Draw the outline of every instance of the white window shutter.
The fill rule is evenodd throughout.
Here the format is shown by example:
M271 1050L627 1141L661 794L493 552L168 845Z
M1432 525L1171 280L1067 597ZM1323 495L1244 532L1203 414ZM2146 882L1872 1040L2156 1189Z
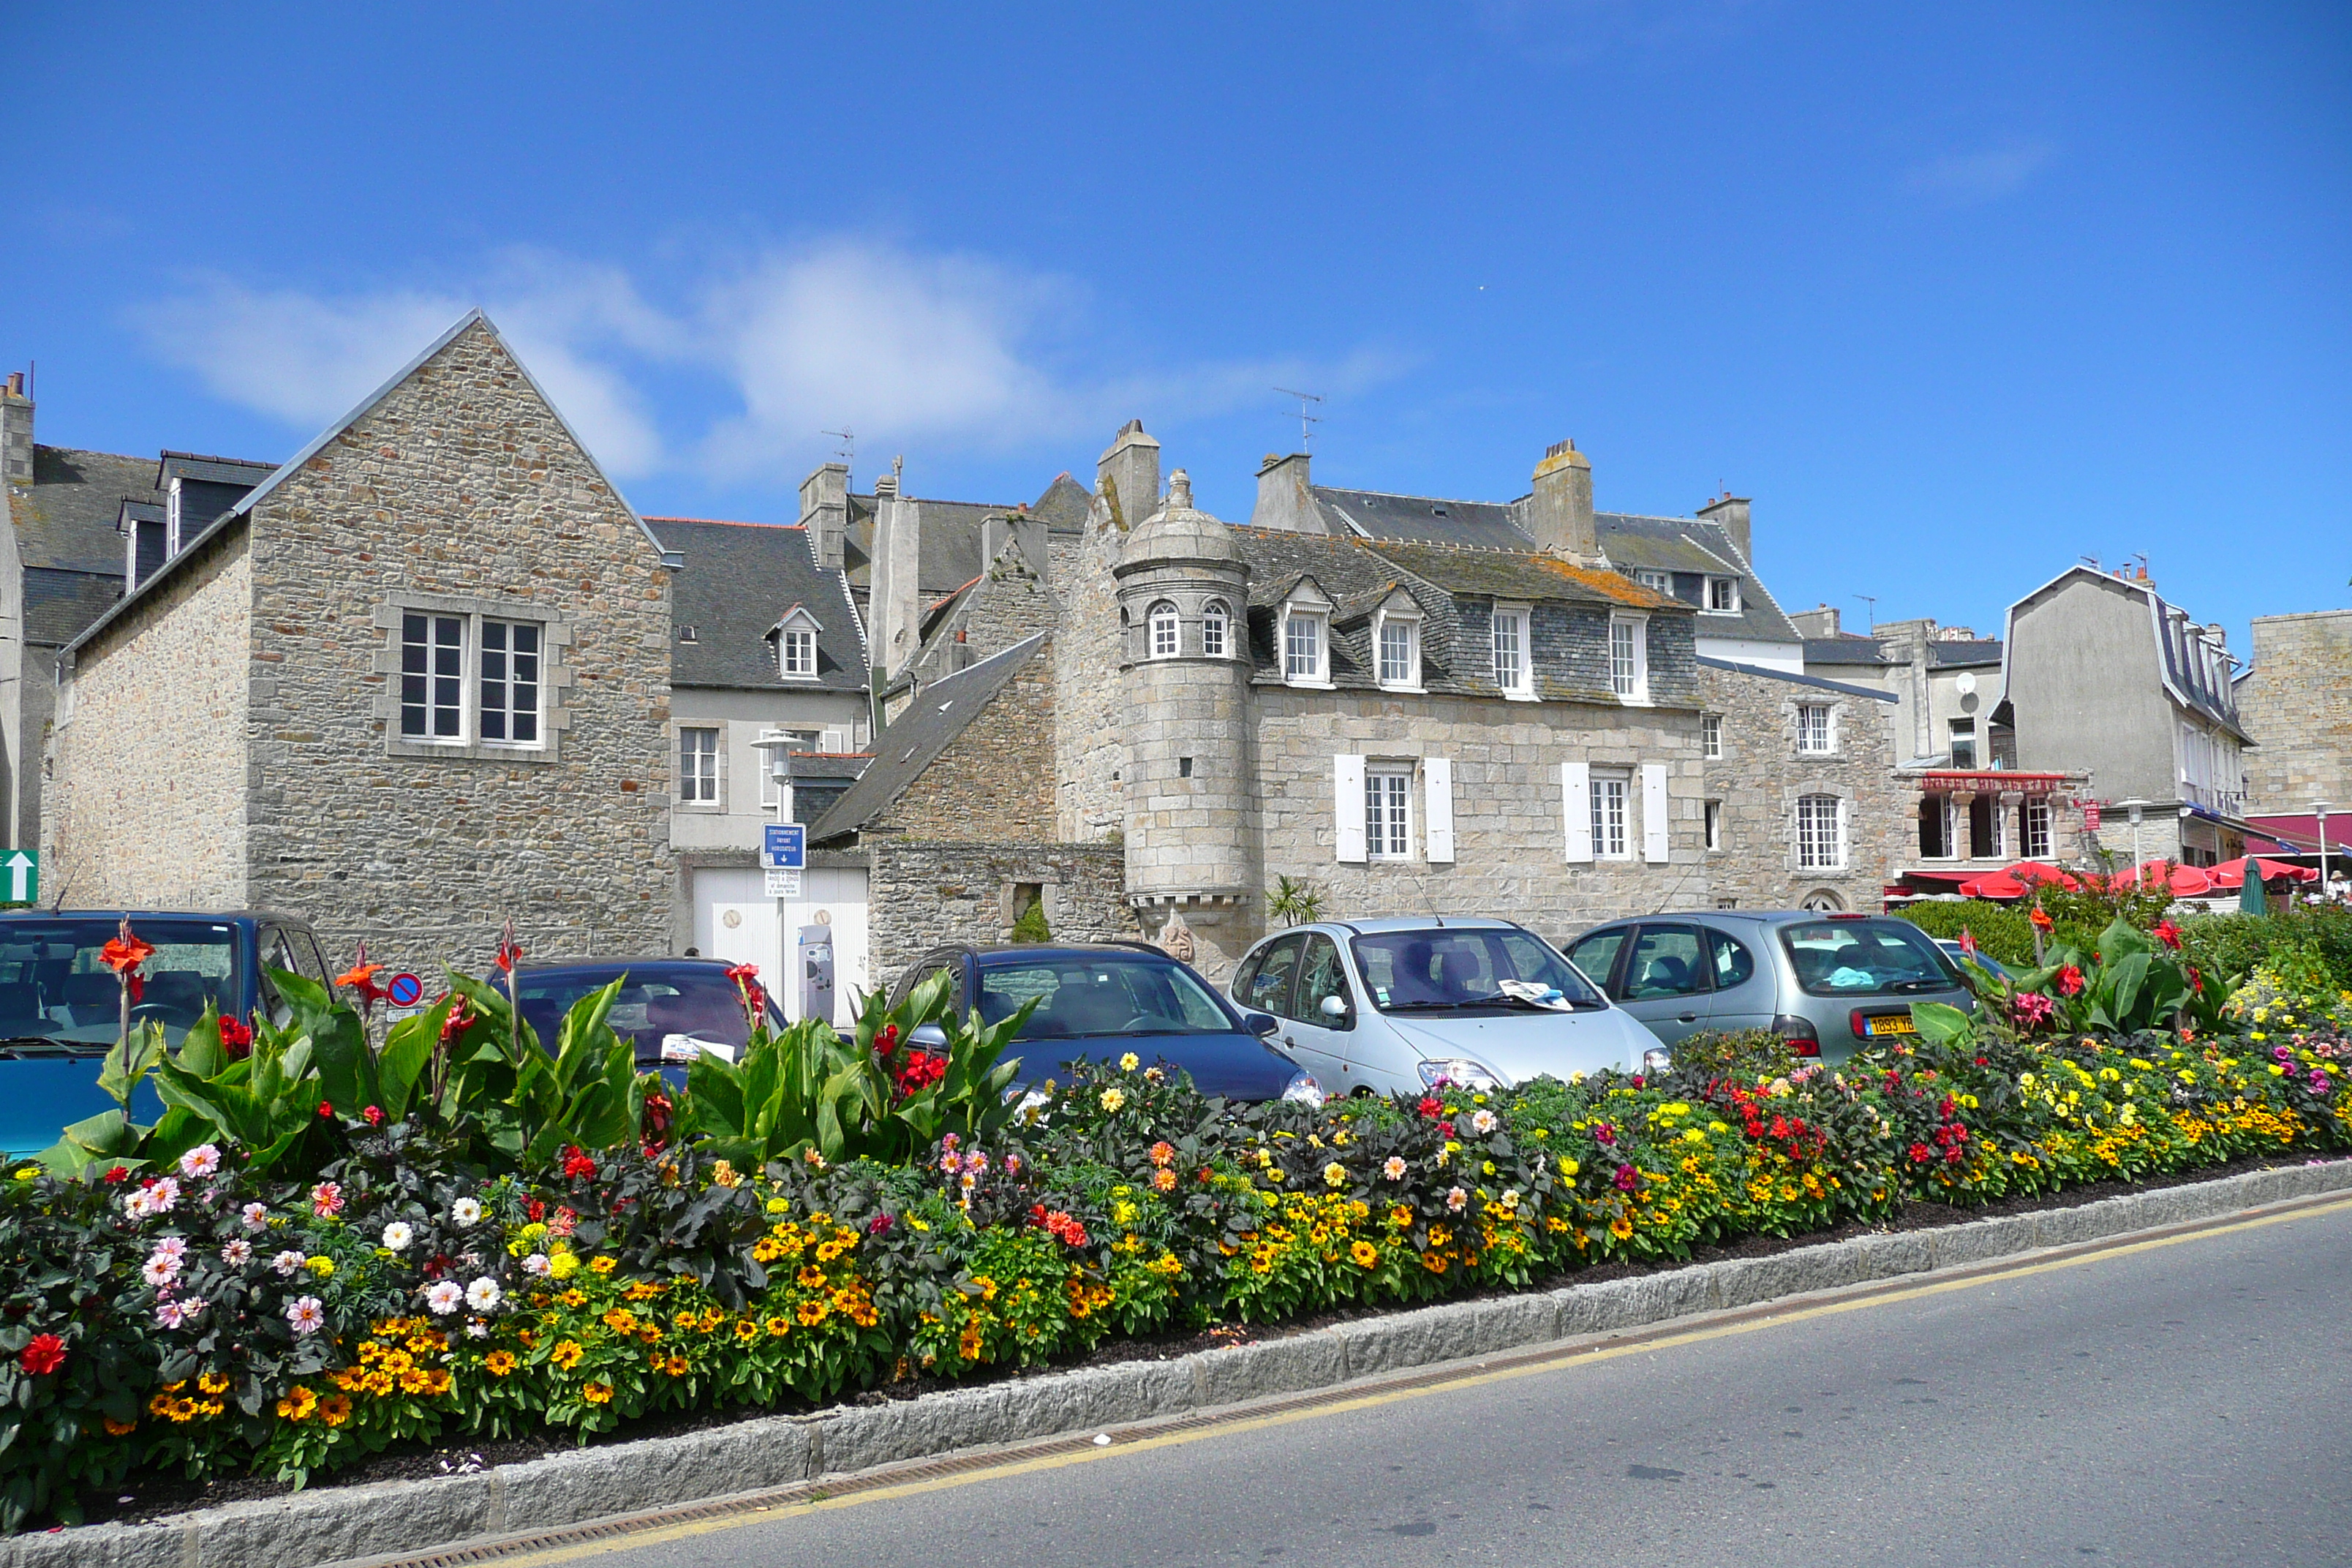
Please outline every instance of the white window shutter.
M1451 863L1455 860L1451 762L1448 758L1427 758L1423 764L1425 796L1425 855L1430 864Z
M1565 859L1570 863L1591 862L1594 858L1590 772L1589 763L1570 762L1561 763Z
M1664 763L1643 763L1642 767L1643 857L1646 862L1656 864L1668 861L1670 854L1667 785L1668 770Z
M1841 871L1849 865L1850 801L1842 796L1839 800L1836 822L1837 836L1834 849L1834 864ZM1996 824L1998 827L2000 815L1996 813Z
M1358 754L1340 754L1334 756L1335 816L1337 834L1337 859L1342 862L1361 863L1367 860L1366 825L1365 761Z

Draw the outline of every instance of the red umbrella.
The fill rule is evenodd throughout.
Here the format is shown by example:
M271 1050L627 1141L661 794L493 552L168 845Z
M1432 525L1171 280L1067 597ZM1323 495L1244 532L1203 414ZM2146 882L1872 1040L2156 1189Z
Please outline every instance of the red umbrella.
M2002 868L2002 875L2029 885L2054 883L2070 891L2078 889L2081 884L2074 876L2053 865L2032 860L2022 860Z
M2257 868L2256 873L2264 882L2283 877L2301 881L2315 880L2319 875L2316 869L2249 856L2211 868L2208 874L2215 886L2241 889L2249 865Z
M1964 897L2004 900L2025 897L2030 890L2025 883L2005 872L1994 871L1961 883L1958 889Z
M2210 892L2214 881L2206 872L2196 868L2169 862L2159 858L2147 862L2131 874L2131 879L2147 888L2166 888L2176 897L2197 897Z

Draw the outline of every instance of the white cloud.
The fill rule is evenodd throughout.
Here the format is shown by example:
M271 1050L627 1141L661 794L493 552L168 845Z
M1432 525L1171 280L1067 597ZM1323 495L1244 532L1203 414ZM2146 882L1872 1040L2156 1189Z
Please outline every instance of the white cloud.
M1959 205L1972 205L1994 200L2021 187L2054 155L2055 145L2044 141L2020 141L1972 153L1947 155L1909 170L1904 182L1911 189Z
M1160 426L1262 401L1277 383L1343 394L1397 374L1402 362L1379 351L1360 351L1333 363L1291 358L1192 363L1107 376L1077 365L1108 358L1091 337L1086 291L1070 280L959 254L926 254L876 240L842 237L706 275L690 308L673 312L650 304L627 271L539 250L509 250L486 268L478 297L558 406L615 478L635 478L690 457L722 479L774 472L822 449L821 429L855 429L865 449L1014 451L1067 438L1103 436L1139 413ZM465 301L435 289L402 289L335 297L210 278L134 318L163 359L191 370L215 394L310 432L341 414L464 312ZM702 378L740 410L667 447L638 386L654 365Z

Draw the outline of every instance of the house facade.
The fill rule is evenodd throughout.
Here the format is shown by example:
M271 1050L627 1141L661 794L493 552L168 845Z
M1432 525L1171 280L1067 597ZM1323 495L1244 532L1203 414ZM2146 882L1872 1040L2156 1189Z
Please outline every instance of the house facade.
M194 535L63 650L43 826L48 883L83 907L284 908L311 917L335 957L364 936L375 959L430 974L444 962L485 967L502 921L511 917L531 955L664 953L671 947L671 582L662 546L616 491L487 319L476 311Z
M2339 816L2352 817L2352 609L2252 618L2251 667L2235 680L2235 696L2243 728L2257 748L2246 757L2248 812L2263 816L2305 816L2317 800L2330 803Z

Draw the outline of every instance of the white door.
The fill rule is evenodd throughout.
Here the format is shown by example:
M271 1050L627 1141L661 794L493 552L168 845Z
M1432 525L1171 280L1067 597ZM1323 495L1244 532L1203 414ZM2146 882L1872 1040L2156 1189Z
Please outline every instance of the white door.
M814 924L832 928L835 970L835 1024L845 1026L855 1021L862 996L871 984L868 952L866 872L862 868L816 868L803 873L803 898L778 902L781 942L792 952L793 968L778 970L780 998L789 1017L799 1019L801 1002L796 945L801 929ZM792 976L788 986L782 977Z

